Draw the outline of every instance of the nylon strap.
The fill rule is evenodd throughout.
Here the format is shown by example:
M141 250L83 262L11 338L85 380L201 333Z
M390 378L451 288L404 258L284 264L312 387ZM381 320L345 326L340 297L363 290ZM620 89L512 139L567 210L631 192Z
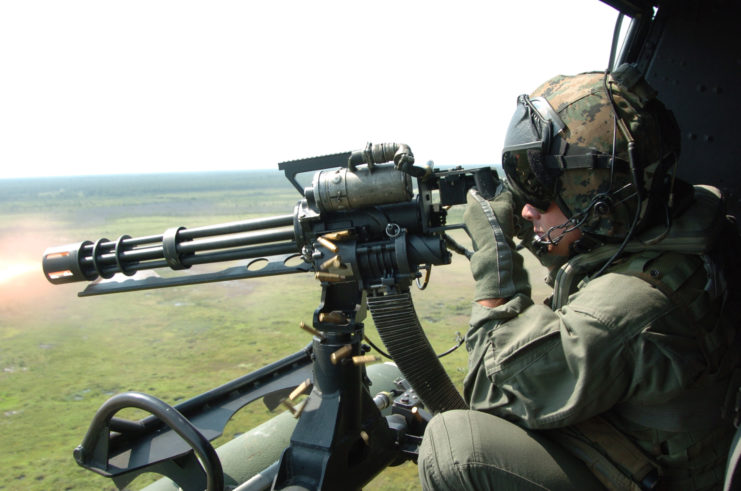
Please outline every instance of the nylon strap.
M647 481L654 481L658 479L659 471L659 466L650 459L626 436L618 430L602 417L598 416L577 424L576 427L590 440L605 451L610 460L623 467L633 483L637 483L643 487Z
M568 144L564 139L559 139L557 143L558 147L552 149L552 154L544 155L544 161L547 168L560 170L571 169L607 169L614 168L619 171L624 172L628 170L630 166L628 162L621 158L600 152L595 149Z
M635 482L609 458L602 452L596 448L590 438L580 430L572 427L548 431L550 436L585 464L586 466L609 491L640 491L641 487Z

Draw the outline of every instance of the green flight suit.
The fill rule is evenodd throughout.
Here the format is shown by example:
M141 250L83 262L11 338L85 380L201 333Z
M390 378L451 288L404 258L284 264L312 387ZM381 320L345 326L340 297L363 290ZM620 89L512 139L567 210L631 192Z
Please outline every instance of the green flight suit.
M738 361L738 351L733 347L735 327L721 308L722 300L709 291L710 262L701 255L667 251L637 251L617 263L600 277L578 285L559 309L536 304L524 293L515 294L506 304L491 309L474 303L466 343L469 354L469 371L464 381L464 395L472 410L488 412L491 434L487 434L487 424L477 416L476 431L462 432L471 417L465 411L439 415L429 425L420 453L420 475L425 489L453 489L490 487L494 481L509 489L547 489L596 486L574 468L573 458L548 450L549 442L560 442L560 447L573 450L568 442L585 441L602 453L605 449L580 431L580 425L598 416L634 444L659 468L659 489L702 489L718 487L723 481L724 468L733 431L730 421L720 417ZM524 430L511 441L503 441L495 432L508 432L506 422L514 422ZM483 476L492 475L491 461L504 462L495 471L511 477L509 485ZM518 447L528 448L533 461L525 466L509 465L529 452ZM539 482L542 476L526 468L540 468L554 480ZM617 490L627 486L627 481L612 484Z

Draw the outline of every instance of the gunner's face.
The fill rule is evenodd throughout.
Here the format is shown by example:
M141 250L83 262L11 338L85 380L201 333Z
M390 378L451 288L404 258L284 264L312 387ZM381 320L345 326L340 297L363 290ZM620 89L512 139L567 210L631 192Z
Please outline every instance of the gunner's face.
M560 237L564 229L552 228L565 224L568 220L562 211L555 202L551 202L547 210L543 211L538 209L530 204L525 204L521 213L522 217L533 224L534 233L545 240L555 241ZM582 236L580 229L575 229L565 234L557 245L548 245L548 254L558 256L569 256L569 245ZM547 236L550 229L550 237Z

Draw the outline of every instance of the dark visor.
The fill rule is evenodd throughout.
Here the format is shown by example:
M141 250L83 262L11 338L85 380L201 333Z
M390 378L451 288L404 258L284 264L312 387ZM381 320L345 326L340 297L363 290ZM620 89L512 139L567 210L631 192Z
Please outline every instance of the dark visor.
M551 140L566 127L545 98L530 99L527 95L520 95L518 99L517 109L509 125L503 151L503 168L511 187L528 203L542 210L547 209L551 201L555 200L560 169L549 168L544 157L549 154Z

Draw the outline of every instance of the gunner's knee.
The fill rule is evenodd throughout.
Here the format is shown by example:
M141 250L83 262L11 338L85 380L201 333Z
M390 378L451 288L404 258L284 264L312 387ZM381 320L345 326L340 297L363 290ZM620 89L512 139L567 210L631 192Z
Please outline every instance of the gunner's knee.
M467 462L473 450L472 440L468 436L470 432L470 427L467 423L467 410L454 410L438 414L427 425L422 443L419 449L418 470L423 489L428 490L435 490L460 489L464 484L460 478L460 472L456 467L461 463ZM469 431L461 432L460 428L469 427Z

